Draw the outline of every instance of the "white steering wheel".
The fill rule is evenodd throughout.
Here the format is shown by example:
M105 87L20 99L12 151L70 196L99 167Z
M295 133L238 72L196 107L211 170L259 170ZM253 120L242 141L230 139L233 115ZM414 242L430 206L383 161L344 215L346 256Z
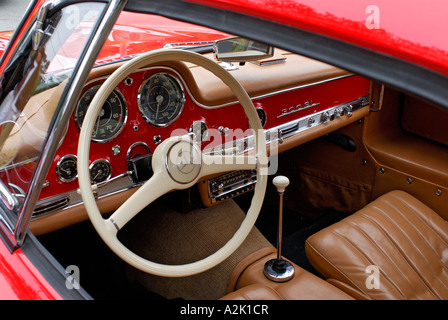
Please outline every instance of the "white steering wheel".
M84 119L79 139L78 152L78 172L80 192L90 219L99 235L115 254L128 263L138 269L151 274L169 277L179 277L193 275L207 270L219 264L233 253L243 242L253 227L258 216L265 194L267 179L267 157L265 136L255 109L250 98L240 84L226 71L215 62L196 53L172 49L161 49L141 55L129 61L116 70L103 84L92 101ZM107 219L103 218L96 203L92 190L89 171L89 152L92 132L98 115L107 98L114 88L131 73L150 64L154 65L163 61L183 61L192 63L207 69L221 79L233 92L243 107L254 133L256 145L255 155L205 155L200 148L188 135L167 138L156 148L152 157L153 176L146 182ZM257 181L251 205L240 227L229 241L215 253L199 261L182 265L166 265L153 262L136 255L118 240L116 233L139 212L159 197L173 190L190 188L202 177L213 174L235 170L252 170L257 169ZM190 160L185 162L186 157Z

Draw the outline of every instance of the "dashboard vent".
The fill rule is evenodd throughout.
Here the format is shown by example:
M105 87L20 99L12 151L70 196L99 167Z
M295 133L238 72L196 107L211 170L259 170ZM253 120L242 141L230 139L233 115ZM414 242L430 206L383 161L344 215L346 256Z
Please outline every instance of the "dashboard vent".
M63 197L55 199L45 200L38 204L35 209L34 212L33 217L41 216L49 213L56 210L59 210L65 207L69 204L69 198L66 196Z
M292 124L287 126L281 127L279 130L279 136L284 137L289 135L297 131L298 129L298 122L296 122Z

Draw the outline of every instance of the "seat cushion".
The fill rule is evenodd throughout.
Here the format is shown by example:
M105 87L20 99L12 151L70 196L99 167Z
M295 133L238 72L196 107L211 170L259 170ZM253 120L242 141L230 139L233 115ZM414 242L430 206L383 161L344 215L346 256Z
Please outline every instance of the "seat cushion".
M306 253L313 267L328 281L358 299L448 299L448 223L428 207L407 193L400 191L393 191L382 196L354 214L322 230L308 238L306 242Z
M293 263L295 271L294 277L289 281L280 283L269 280L264 274L264 266L266 262L277 257L274 248L264 248L254 253L241 262L236 266L230 279L228 289L229 293L220 300L353 300L353 298L329 283Z

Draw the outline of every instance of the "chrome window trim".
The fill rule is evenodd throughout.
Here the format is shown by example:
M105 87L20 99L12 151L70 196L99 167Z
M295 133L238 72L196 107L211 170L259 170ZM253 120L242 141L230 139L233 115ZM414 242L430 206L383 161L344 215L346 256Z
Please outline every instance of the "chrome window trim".
M76 65L72 76L65 90L58 106L56 116L50 125L49 134L46 139L40 156L36 164L36 169L32 176L21 212L14 230L14 235L17 246L22 245L27 233L28 227L31 220L38 197L44 181L56 152L58 145L55 141L60 141L64 133L65 125L69 121L88 76L100 51L119 15L128 1L126 0L112 0L106 5L92 30L92 32Z

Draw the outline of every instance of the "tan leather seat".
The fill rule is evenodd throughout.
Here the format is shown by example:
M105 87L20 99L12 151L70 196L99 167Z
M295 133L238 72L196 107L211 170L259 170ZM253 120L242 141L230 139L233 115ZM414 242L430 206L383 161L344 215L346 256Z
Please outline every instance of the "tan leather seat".
M448 223L432 210L409 194L399 191L393 191L382 196L351 216L309 237L306 242L306 253L311 263L319 273L331 283L358 299L448 299Z

